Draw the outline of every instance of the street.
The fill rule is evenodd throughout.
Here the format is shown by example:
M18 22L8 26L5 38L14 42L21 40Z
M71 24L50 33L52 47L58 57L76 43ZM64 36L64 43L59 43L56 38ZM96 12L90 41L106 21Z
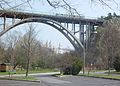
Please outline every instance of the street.
M0 80L0 86L120 86L120 81L115 80L111 80L105 79L94 78L79 76L71 76L59 77L55 77L48 75L36 75L37 79L41 80L39 81L41 82L32 82L20 81L4 80Z
M45 82L45 83L49 85L47 86L120 86L120 81L110 80L106 79L92 78L88 77L76 76L69 76L65 77L41 77L41 82Z

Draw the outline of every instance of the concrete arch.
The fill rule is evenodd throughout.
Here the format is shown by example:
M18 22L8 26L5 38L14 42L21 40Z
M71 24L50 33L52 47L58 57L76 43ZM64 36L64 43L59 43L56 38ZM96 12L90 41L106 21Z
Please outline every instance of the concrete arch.
M12 25L1 32L0 33L0 37L7 32L13 28L17 26L25 23L34 22L43 23L49 25L53 27L62 33L70 42L79 53L81 50L82 49L84 49L84 47L80 41L75 37L76 36L72 34L72 32L63 26L58 22L50 19L44 18L40 18L34 17L36 18L27 18L20 21Z

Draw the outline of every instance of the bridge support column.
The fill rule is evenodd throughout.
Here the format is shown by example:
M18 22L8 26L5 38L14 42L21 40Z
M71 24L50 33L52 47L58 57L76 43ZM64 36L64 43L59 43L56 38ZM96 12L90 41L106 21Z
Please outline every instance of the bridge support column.
M91 32L90 34L91 31L90 30L90 26L91 26L89 22L87 25L86 23L86 42L85 40L86 45L86 49L89 47L90 37Z
M68 28L68 22L67 24L67 30Z
M6 16L4 16L4 23L3 28L5 31L6 23Z
M72 22L72 31L75 36L75 24L76 23Z
M91 25L90 28L90 32L91 30L90 35L90 46L94 46L95 44L94 45L95 41L96 35L97 32L94 25Z
M79 39L81 42L81 22L79 22Z
M73 25L73 30L75 36L75 22Z
M69 23L67 23L67 30L69 27ZM68 36L68 31L67 34Z
M13 19L12 17L12 24L16 23L15 22L16 15L15 14Z
M79 38L82 44L84 44L84 33L85 35L84 30L84 25L80 23L79 26L80 24L79 28L80 32L79 30L80 33Z
M90 42L90 38L91 30L91 25L92 24L88 23L88 44Z
M64 23L64 27L66 27L66 20Z

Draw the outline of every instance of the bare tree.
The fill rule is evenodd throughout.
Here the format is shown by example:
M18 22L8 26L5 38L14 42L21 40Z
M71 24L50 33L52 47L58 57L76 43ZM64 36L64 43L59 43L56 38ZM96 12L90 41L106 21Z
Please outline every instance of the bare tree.
M82 16L81 15L77 10L77 9L73 7L65 0L58 0L60 1L52 0L48 0L46 1L50 4L49 5L56 9L58 8L62 8L66 10L66 12L67 10L70 16L77 14L78 16Z
M17 9L20 9L23 5L27 4L28 6L31 7L31 5L30 2L31 0L19 0L19 1L17 1L17 2L19 2L19 3L15 3L16 2L16 0L0 0L0 7L2 10L17 10ZM15 4L14 4L15 3Z
M12 31L14 32L8 34L4 39L6 40L4 41L6 46L6 50L5 55L4 62L8 62L12 64L10 65L13 65L13 69L14 69L15 59L16 58L15 55L16 55L15 52L15 47L18 42L18 41L20 37L17 33L17 35L13 33L16 33L16 31Z
M1 64L5 56L5 47L4 43L0 40L0 62Z
M118 2L117 4L116 0L89 0L94 3L94 2L98 2L100 5L100 3L104 6L106 6L111 9L113 9L112 6L111 6L107 3L111 2L117 6L118 8Z
M31 2L32 1L34 0L20 0L16 2L20 2L15 4L13 3L17 1L15 0L1 0L0 3L0 8L4 10L13 10L20 9L20 8L24 6L22 5L26 4L28 7L33 8ZM69 15L73 15L73 13L75 13L79 15L80 15L77 10L78 9L76 9L69 4L69 1L65 0L46 0L50 6L51 6L56 9L57 8L63 8L67 10L65 11L67 11L71 14ZM112 2L115 4L116 4L117 8L118 6L118 2L117 4L116 0L89 0L94 3L94 2L98 2L99 4L99 2L103 5L109 7L111 9L113 8L107 3Z
M104 24L106 25L104 26L102 31L101 32L101 36L99 42L99 48L101 52L103 57L105 57L103 59L105 60L102 60L107 62L104 62L108 64L109 73L110 75L110 69L112 66L113 58L119 55L120 51L119 52L120 47L119 43L120 45L120 30L119 26L120 28L119 22L120 24L120 19L113 19L111 20L110 20Z
M30 60L34 54L36 43L35 44L36 39L36 35L37 35L35 31L35 29L31 23L29 26L29 31L24 35L22 47L26 50L27 54L27 58L26 56L27 60L26 67L26 78L28 75L29 67L30 63Z

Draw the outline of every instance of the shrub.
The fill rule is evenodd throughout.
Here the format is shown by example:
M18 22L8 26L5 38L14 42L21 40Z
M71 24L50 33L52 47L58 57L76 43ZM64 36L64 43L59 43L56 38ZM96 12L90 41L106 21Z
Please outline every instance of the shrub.
M71 66L64 68L63 73L63 74L68 75L75 75L79 74L80 70L81 72L82 67L82 63L80 59L76 58L75 58Z
M72 68L71 67L67 67L63 70L63 74L66 75L71 75L72 74L71 70L72 72Z
M76 59L72 66L72 75L76 75L81 71L82 67L82 62L80 60Z

